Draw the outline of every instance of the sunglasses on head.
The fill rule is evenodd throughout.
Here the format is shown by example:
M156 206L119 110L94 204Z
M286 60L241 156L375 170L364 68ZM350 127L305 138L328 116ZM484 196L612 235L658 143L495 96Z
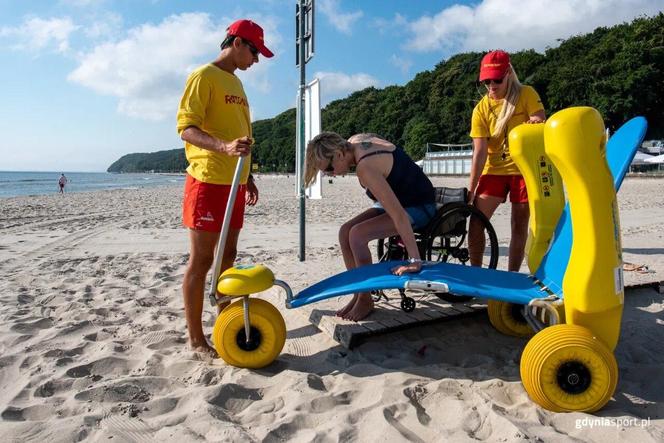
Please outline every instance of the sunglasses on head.
M501 79L487 79L480 82L486 86L490 85L492 83L500 85L503 82L504 78L499 78Z
M259 50L250 42L244 39L242 39L243 43L248 47L253 56L257 56L259 54Z

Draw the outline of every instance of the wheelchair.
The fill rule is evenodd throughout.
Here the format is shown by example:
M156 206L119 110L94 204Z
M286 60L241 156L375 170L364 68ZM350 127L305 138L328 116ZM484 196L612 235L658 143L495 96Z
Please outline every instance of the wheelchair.
M472 265L495 269L498 263L499 247L495 231L488 218L480 211L467 202L468 193L466 188L437 187L435 201L438 209L435 215L427 225L414 231L420 257L426 261L454 263L471 266L471 249L468 243L468 231L471 222L480 225L484 236L476 245L472 245L474 258ZM378 262L409 259L404 245L399 236L394 236L386 239L379 239L377 243L377 252ZM405 312L413 312L416 304L415 300L407 295L404 290L399 290L401 298L401 309ZM473 298L468 296L460 296L448 293L434 293L440 298L451 303L467 301ZM375 302L387 297L383 291L376 291L372 295Z

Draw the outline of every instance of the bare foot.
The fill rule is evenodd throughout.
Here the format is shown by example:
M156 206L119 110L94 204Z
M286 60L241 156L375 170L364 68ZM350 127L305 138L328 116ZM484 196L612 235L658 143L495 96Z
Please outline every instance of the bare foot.
M359 295L355 294L354 295L351 301L341 309L337 311L336 312L336 316L342 317L343 318L354 306L357 300L358 296Z
M363 293L358 295L356 302L350 311L347 312L341 317L347 320L353 321L357 321L361 320L365 318L372 312L374 305L373 299L369 293Z
M193 351L202 353L210 356L213 358L218 358L217 351L206 341L201 343L197 342L196 343L192 342L189 342L189 348Z

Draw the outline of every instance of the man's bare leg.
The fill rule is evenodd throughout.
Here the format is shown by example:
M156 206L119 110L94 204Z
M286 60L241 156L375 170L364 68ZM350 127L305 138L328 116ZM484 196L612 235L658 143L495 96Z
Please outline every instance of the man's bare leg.
M199 352L205 352L217 356L216 352L208 343L202 328L202 313L205 297L206 281L208 273L213 263L215 251L219 237L219 233L190 229L190 256L183 283L183 294L186 319L189 337L189 344L192 349ZM230 229L225 249L224 258L222 262L222 271L231 266L235 258L239 231Z
M217 356L216 352L208 343L202 330L202 315L206 277L213 261L215 247L220 233L190 229L190 255L183 282L183 294L185 313L189 338L189 345L194 351L203 352Z

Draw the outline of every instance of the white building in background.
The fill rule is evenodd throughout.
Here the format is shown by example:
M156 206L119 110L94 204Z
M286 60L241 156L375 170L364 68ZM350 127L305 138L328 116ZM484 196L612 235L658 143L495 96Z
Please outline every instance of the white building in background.
M427 147L424 159L416 163L422 167L426 175L470 175L472 156L472 144L455 144L427 143ZM637 152L630 166L630 172L645 172L664 171L664 142L657 140L651 140L643 143L641 150Z
M470 175L472 157L472 144L453 144L427 143L427 148L422 165L423 171L428 175Z
M650 173L661 174L664 169L664 142L661 140L650 140L642 143L641 148L636 152L635 156L630 165L630 172L637 173Z
M642 143L640 151L653 155L657 155L664 154L664 140L647 140Z

